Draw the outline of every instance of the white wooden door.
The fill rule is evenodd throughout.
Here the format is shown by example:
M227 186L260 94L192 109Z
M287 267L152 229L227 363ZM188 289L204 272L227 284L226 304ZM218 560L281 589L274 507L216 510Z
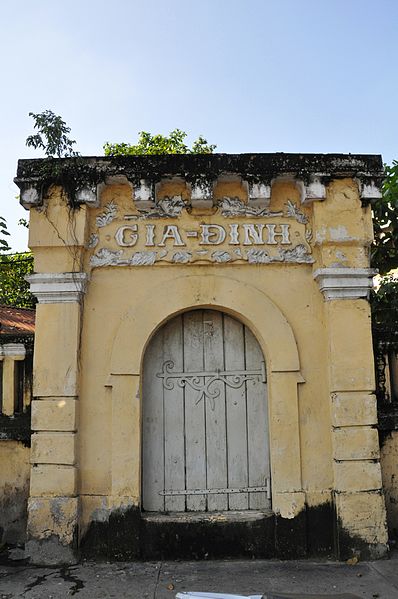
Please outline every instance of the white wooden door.
M147 511L191 511L262 510L270 508L270 481L267 396L264 358L258 343L249 329L235 319L218 311L206 310L193 310L172 319L161 328L151 341L145 355L143 377L143 509Z

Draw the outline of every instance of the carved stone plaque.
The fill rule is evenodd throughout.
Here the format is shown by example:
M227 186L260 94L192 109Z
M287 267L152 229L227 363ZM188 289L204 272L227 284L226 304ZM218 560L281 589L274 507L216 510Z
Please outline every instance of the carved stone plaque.
M136 213L128 214L119 209L114 201L109 202L96 217L96 230L91 233L89 247L92 251L90 262L92 267L109 266L147 266L156 264L231 263L267 264L274 263L312 263L311 246L312 233L306 215L294 202L287 200L283 210L273 212L267 208L249 206L237 198L224 198L218 202L216 213L200 217L189 214L181 197L162 199L155 207Z

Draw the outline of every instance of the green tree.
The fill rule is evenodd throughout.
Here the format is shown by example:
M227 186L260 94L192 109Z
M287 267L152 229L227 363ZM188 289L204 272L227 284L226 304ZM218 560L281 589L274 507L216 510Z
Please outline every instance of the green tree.
M208 143L206 139L200 136L193 143L191 149L186 145L184 141L188 134L179 129L175 129L165 136L158 134L153 135L144 131L139 132L139 138L137 144L119 143L114 143L106 142L103 147L106 156L146 155L183 154L210 154L215 150L216 145Z
M29 136L26 140L26 145L30 147L43 149L46 157L70 157L79 155L74 151L73 147L76 141L67 137L71 130L66 124L60 116L55 115L52 111L47 109L41 113L36 113L30 112L29 115L34 119L34 127L38 132Z
M382 190L382 198L373 204L373 220L375 240L372 246L371 257L371 262L372 266L378 269L381 275L387 274L390 270L398 268L398 161L393 161L392 165L385 167L386 176Z
M14 307L27 308L32 308L35 304L35 298L30 292L29 285L25 279L25 276L33 272L33 255L28 251L23 253L7 254L0 254L0 304Z
M16 253L9 253L11 249L7 241L0 237L0 304L15 307L25 307L29 308L34 307L36 302L34 296L30 293L29 286L24 277L33 271L33 256L30 252ZM4 218L0 217L0 235L9 235ZM24 221L23 226L29 226L25 219L20 219Z
M374 329L392 333L398 331L398 281L393 274L387 275L391 271L398 268L398 161L393 161L392 165L385 167L386 176L382 189L382 198L373 204L372 208L373 212L374 240L371 250L371 265L377 269L382 277L377 291L372 291L370 298L372 314L372 322Z
M0 253L10 251L10 247L7 241L4 237L5 236L9 236L10 234L7 229L7 224L5 218L0 215Z
M373 291L371 295L372 317L373 324L378 328L388 329L398 331L398 282L392 275L384 276L376 293Z

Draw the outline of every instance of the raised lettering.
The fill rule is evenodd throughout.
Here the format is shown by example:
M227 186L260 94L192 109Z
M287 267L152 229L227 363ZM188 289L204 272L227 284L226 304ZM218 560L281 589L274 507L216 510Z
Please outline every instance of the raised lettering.
M138 238L137 229L137 224L127 226L123 226L118 228L115 234L115 239L117 244L122 247L130 247L134 246L137 242Z
M264 224L243 224L244 232L244 240L243 245L252 245L253 243L256 245L263 245L264 243L263 238L263 234Z
M290 245L291 243L290 239L289 224L283 224L279 225L271 224L265 224L268 232L268 239L266 243L270 245L275 245L278 243L275 237L280 237L282 238L280 243L283 245ZM276 231L276 226L280 227L281 231Z
M229 244L232 245L239 245L239 228L238 230L239 225L237 224L231 224L229 225L230 231L230 239Z
M182 240L177 226L175 225L168 225L164 227L164 230L161 242L157 245L161 246L165 246L165 242L169 239L173 239L174 241L173 245L176 246L185 246L185 244Z
M200 245L216 245L220 244L225 240L226 234L224 228L220 225L212 224L208 224L210 225L204 224L206 225L201 225L201 238Z
M155 225L151 224L150 225L146 225L146 241L145 245L148 247L149 246L153 246L155 245L154 241L155 229Z

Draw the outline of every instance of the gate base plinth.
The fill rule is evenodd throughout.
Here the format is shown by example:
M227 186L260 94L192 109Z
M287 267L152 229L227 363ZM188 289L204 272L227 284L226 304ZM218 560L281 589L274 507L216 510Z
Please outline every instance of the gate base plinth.
M53 536L46 539L38 540L32 539L27 542L25 546L25 556L29 559L32 564L39 566L52 566L73 565L79 562L79 560L77 555L72 546L66 546L61 543L57 537Z
M100 521L92 521L81 540L80 549L83 556L90 559L99 558L120 561L130 560L187 559L261 558L298 559L311 556L327 556L334 557L333 526L333 510L331 505L326 505L321 511L306 507L295 518L283 518L270 511L209 512L159 513L140 512L139 508L120 509L112 511L107 518ZM308 524L312 522L314 517L324 531L321 543L314 544L308 536Z
M216 513L207 512L205 513L163 514L158 515L150 514L144 514L142 520L141 546L143 554L143 559L218 559L227 557L232 558L267 558L275 556L275 518L272 512L256 512L252 514L245 512L232 512Z
M25 553L32 563L38 565L70 565L78 562L77 547L77 534L80 510L80 500L76 497L31 497L28 502L28 513L27 542L25 546Z

